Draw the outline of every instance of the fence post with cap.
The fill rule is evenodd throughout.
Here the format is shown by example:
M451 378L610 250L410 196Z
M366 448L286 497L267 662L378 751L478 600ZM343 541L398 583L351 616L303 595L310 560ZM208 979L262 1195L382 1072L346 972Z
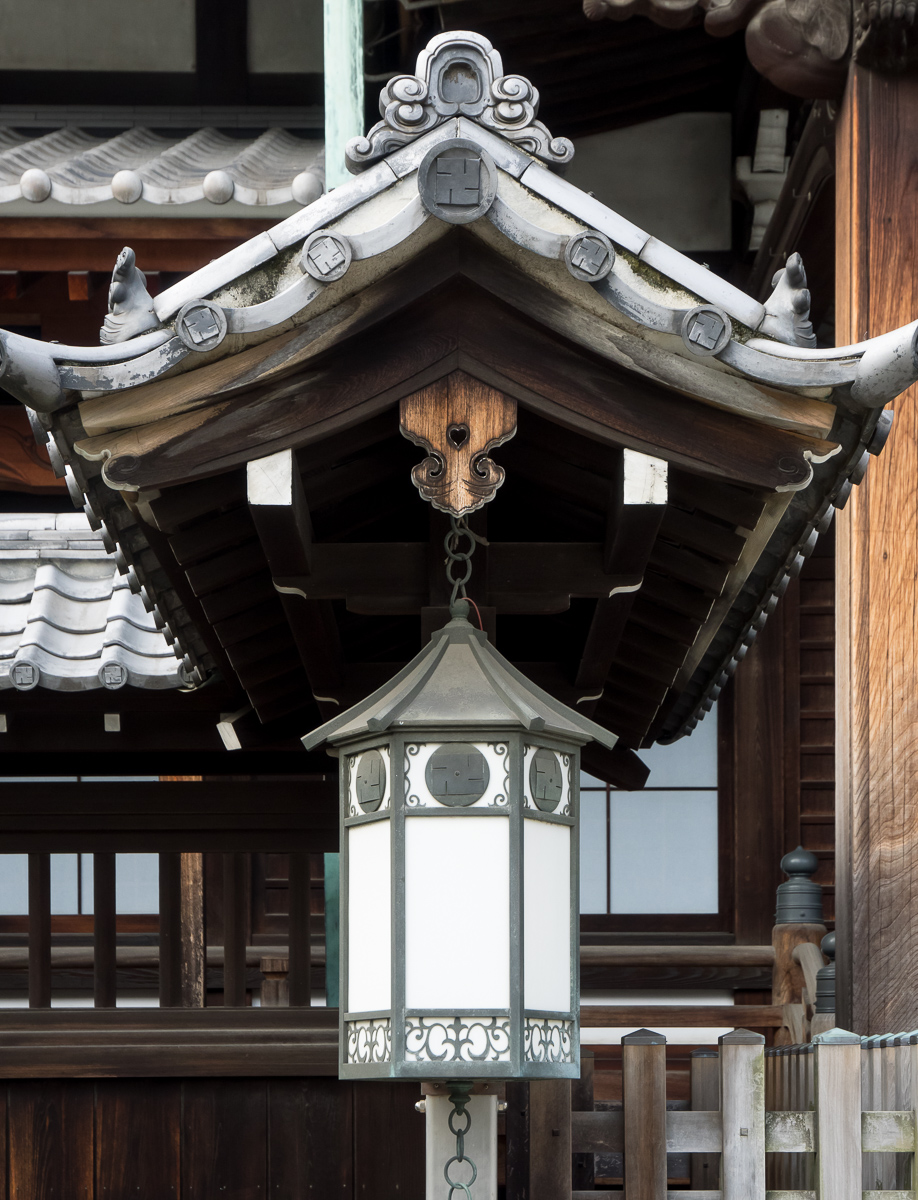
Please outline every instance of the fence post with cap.
M667 1200L666 1119L666 1037L646 1028L622 1037L624 1130L624 1200Z
M765 1200L765 1077L764 1036L742 1029L737 1029L719 1038L721 1069L721 1096L723 1135L723 1149L721 1162L722 1200Z
M816 1135L816 1193L818 1200L861 1200L862 1190L861 1167L861 1038L857 1035L837 1028L814 1037L817 1126Z

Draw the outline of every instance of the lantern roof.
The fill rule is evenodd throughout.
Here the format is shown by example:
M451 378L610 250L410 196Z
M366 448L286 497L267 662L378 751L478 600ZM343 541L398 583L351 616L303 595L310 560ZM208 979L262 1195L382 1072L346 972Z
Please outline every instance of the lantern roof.
M450 623L435 633L422 651L386 684L355 706L302 737L307 751L326 743L336 744L360 737L392 730L492 729L514 727L530 733L553 735L580 744L594 741L611 750L617 745L617 736L569 708L532 683L492 646L485 632L474 628L467 618L468 602L460 600L452 605Z

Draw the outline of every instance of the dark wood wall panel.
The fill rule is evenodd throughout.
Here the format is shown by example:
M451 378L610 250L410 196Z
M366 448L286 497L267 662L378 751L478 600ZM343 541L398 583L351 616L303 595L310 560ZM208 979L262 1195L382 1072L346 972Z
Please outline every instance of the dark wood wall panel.
M415 1085L372 1083L354 1083L354 1198L372 1197L376 1200L404 1200L408 1197L421 1197L425 1190L425 1122L413 1109L419 1095L419 1087Z
M95 1083L95 1195L112 1200L133 1197L137 1200L155 1200L181 1196L181 1126L182 1092L181 1081L172 1079L158 1080L139 1079L120 1081L106 1080Z
M8 1089L9 1164L8 1183L8 1200L80 1200L94 1196L93 1161L93 1084L83 1081L28 1080Z
M264 1200L267 1178L267 1080L226 1079L217 1084L211 1079L197 1079L184 1082L182 1125L182 1200L209 1200L212 1196L225 1200Z
M14 1080L0 1086L0 1200L268 1200L413 1200L424 1195L425 1121L413 1108L421 1093L418 1083L344 1083L324 1077L254 1078Z
M354 1193L353 1183L354 1163L353 1140L354 1130L352 1085L332 1079L271 1079L268 1084L268 1196L281 1198L294 1197L351 1197ZM423 1122L416 1113L411 1113L422 1126Z
M834 821L835 679L834 535L832 530L824 535L736 672L733 685L724 696L721 732L721 790L724 803L733 804L735 871L734 927L738 943L761 944L771 942L776 886L785 878L778 867L782 856L799 844L815 853L820 863L815 878L823 886L824 914L829 924L835 920L835 825Z

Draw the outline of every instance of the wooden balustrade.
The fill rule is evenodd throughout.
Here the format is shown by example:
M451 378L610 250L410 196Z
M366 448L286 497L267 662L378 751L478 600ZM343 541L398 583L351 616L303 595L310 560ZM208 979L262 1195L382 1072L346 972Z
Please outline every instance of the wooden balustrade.
M914 1200L918 1183L918 1032L865 1038L836 1029L809 1044L764 1048L762 1037L740 1029L720 1039L719 1051L703 1050L692 1058L692 1108L687 1111L665 1111L665 1038L644 1029L623 1040L623 1106L616 1111L570 1112L569 1129L575 1179L583 1177L583 1156L601 1153L624 1153L624 1200L863 1200ZM667 1154L692 1154L691 1190L667 1191ZM531 1150L534 1171L537 1153L540 1171L558 1174L558 1165L541 1161L548 1155L561 1156L569 1122L558 1115L556 1098L555 1125L561 1125L561 1139ZM583 1200L598 1193L577 1183L553 1192L553 1200ZM529 1088L534 1097L547 1085L533 1083Z

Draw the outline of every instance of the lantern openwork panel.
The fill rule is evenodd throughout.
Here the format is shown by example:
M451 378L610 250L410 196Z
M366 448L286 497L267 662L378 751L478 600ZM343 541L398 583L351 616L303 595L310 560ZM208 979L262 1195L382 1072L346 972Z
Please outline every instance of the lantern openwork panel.
M341 747L341 1076L345 1078L579 1078L578 780L580 743L558 737L464 723L465 728L424 729L361 739Z

